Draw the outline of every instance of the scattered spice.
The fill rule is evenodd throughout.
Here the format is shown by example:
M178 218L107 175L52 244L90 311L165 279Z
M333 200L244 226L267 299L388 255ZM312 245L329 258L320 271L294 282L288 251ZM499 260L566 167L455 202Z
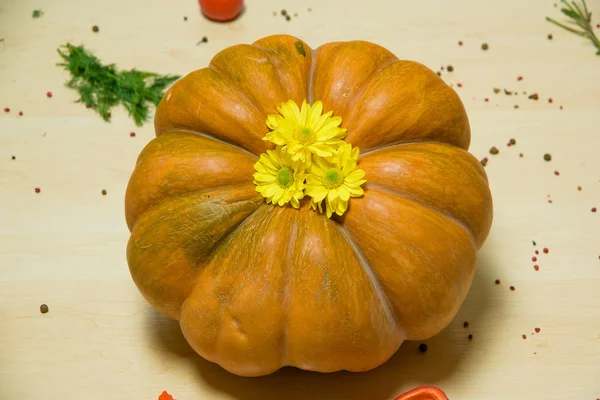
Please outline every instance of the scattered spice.
M40 193L41 191L42 190L38 187L37 187L34 189L35 193Z
M557 176L561 175L559 174L561 173L557 170L553 172L555 173L554 174Z
M41 306L40 304L40 312L43 314L48 313L49 309L49 308L46 304L42 304Z
M494 146L490 148L489 153L493 155L495 155L499 153L499 150Z
M463 327L466 328L469 326L469 322L467 321L466 320L463 324Z
M286 21L290 21L291 19L292 18L288 15L285 16Z
M80 97L77 102L90 105L105 121L109 121L111 116L110 108L122 104L139 127L150 117L149 105L157 105L162 98L164 90L180 76L164 75L134 69L126 71L118 71L114 64L104 65L91 53L82 46L74 46L68 43L59 48L58 52L64 62L56 64L70 71L72 77L65 86L78 91Z
M515 291L515 287L514 286L510 286L510 290L513 291Z
M135 137L136 136L135 132L130 132L129 135L131 137Z
M534 269L535 271L539 271L539 265L534 265Z
M538 94L536 93L532 93L534 94L529 95L528 99L529 97L529 99L538 100L539 98Z
M591 210L591 212L595 213L596 211L597 213L597 208L595 207L594 206Z
M489 98L485 97L487 98L484 98L485 103L486 102L489 102Z
M537 245L535 241L532 241L533 246L536 246Z
M537 257L535 256L533 256L532 259L533 262L536 262L537 261Z
M488 50L489 47L487 43L483 43L481 46L481 49L484 50Z
M53 97L53 93L50 91L49 90L46 94L46 95L48 98L52 98Z
M38 9L39 10L34 10L32 13L32 18L36 19L41 17L44 14L43 11Z
M510 146L511 145L515 145L516 144L516 140L513 138L512 137L509 141Z
M577 188L578 191L581 191L582 189L581 185L580 187L579 185Z
M537 250L535 250L535 254L538 255L539 255L539 251Z
M424 343L421 343L419 346L419 351L423 353L427 351L428 349L428 345Z
M526 339L527 337L524 333L522 336L522 339Z
M543 157L545 161L551 161L552 157L551 154L547 153L545 153Z
M297 17L298 15L297 11L295 14L294 12L294 17Z
M457 85L458 87L462 87L463 86L461 82L458 82Z
M10 112L10 108L6 107L4 108L4 112L9 113Z
M92 31L96 33L99 32L99 27L96 25L95 24L92 28Z
M186 17L185 15L183 18L184 21L187 21L188 19L187 15Z
M18 114L19 116L23 116L23 112L21 111L19 111Z
M284 9L281 10L281 15L284 16L286 16L287 15L287 11Z
M470 342L473 338L473 335L471 334L468 335L468 339Z
M517 79L517 81L522 81L523 80L523 76L518 76Z
M463 45L463 42L462 41L458 41L458 45L461 46Z
M493 88L493 92L497 94L498 93L502 90L499 88Z
M547 35L547 39L552 40L553 39L553 35L551 33Z
M502 282L498 279L496 279L495 282L496 285L498 285Z
M487 165L488 159L489 158L485 157L484 158L480 160L481 165L485 167Z
M504 90L505 95L512 95L513 93L513 92L506 89L504 89Z
M101 193L102 195L106 195L107 193L106 189L102 189Z
M522 158L523 158L524 154L523 156L523 153L519 153L519 157Z
M541 329L538 327L536 327L535 330L536 333L539 333Z
M547 254L548 252L549 254L549 249L545 247L544 249L543 247L543 252Z
M514 108L517 109L519 108L519 105L514 105Z
M14 160L16 160L16 156L12 155L11 159Z
M447 67L447 71L449 72L453 72L454 71L454 67L452 65L448 65Z
M435 73L439 76L441 76L442 75L440 71L438 71Z

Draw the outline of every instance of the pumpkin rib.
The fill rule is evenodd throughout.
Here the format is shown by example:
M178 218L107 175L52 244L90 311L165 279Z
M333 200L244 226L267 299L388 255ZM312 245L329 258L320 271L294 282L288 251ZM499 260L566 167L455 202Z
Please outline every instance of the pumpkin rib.
M257 160L260 158L254 153L243 147L239 145L222 139L217 137L213 134L209 133L196 131L189 129L172 129L161 132L161 136L167 134L179 132L182 132L194 134L198 136L213 140L230 146L236 149L252 156Z
M299 226L296 224L293 231L290 236L287 248L287 255L283 275L283 279L284 283L282 305L283 316L282 341L283 353L281 363L283 365L287 365L289 361L289 355L290 351L289 346L289 323L291 304L291 267L296 241L299 231Z
M464 152L465 155L472 157L476 160L472 154L465 149L459 147L454 145L442 142L429 140L425 140L421 141L417 141L405 142L394 143L380 147L371 149L359 155L359 160L365 156L374 154L378 152L392 148L399 147L408 146L418 144L434 144L456 148ZM489 183L488 176L484 171L478 169L477 171L481 177L487 183Z
M305 61L309 57L311 64L314 58L314 51L306 42L294 36L285 34L277 34L262 38L252 43L252 46L262 50L275 68L279 79L279 82L287 97L286 100L292 99L298 104L308 99L307 87L309 87L310 71L310 64ZM299 42L304 50L304 55L298 49Z
M394 195L417 204L444 217L450 220L459 226L468 233L471 238L474 244L478 244L477 238L472 230L464 223L452 215L445 211L431 205L419 201L413 196L409 193L404 191L392 189L377 184L371 183L367 183L371 188Z
M372 289L375 293L380 302L388 320L398 331L402 333L403 337L408 336L399 323L395 312L394 312L393 307L380 282L375 272L351 235L344 226L339 223L334 221L333 225L338 229L348 244L353 250L365 275L371 284Z

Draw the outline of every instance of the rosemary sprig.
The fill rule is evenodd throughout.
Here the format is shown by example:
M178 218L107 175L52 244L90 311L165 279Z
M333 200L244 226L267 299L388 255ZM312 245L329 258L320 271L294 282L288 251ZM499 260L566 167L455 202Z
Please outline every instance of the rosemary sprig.
M568 31L583 37L587 37L594 45L597 49L596 55L600 55L600 41L594 33L591 21L591 13L588 9L585 0L581 0L581 7L574 0L570 3L566 0L560 0L566 6L561 8L561 12L572 20L568 22L581 29L577 29L566 25L546 16L546 20Z
M56 64L62 66L71 73L71 79L66 83L67 87L77 90L80 96L78 103L83 103L89 108L93 109L106 121L110 121L112 108L120 104L124 106L137 125L140 126L149 119L150 106L158 104L164 94L165 88L181 77L174 75L164 75L134 69L127 71L118 71L115 64L103 65L100 60L82 46L75 46L68 43L59 47L58 52L65 62Z

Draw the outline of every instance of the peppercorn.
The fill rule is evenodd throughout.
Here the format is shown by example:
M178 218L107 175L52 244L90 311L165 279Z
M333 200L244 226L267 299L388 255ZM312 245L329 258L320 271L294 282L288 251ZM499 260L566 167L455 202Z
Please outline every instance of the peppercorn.
M454 71L454 67L452 65L448 65L447 67L447 71L449 72L453 72Z
M106 195L107 193L106 189L102 189L101 193L102 195Z
M481 46L482 50L488 50L489 47L487 43L483 43Z
M489 154L495 155L499 153L499 150L494 146L492 147L491 147L489 151L491 153Z
M40 307L40 312L44 314L48 312L49 311L49 307L45 304L42 304Z
M419 346L419 351L423 353L427 351L428 349L428 345L424 343L421 343Z
M467 321L466 320L463 324L463 327L466 328L469 326L469 322Z
M545 161L551 161L552 157L551 154L547 153L543 155L543 157Z
M96 33L99 32L99 27L96 25L95 24L92 28L92 31Z

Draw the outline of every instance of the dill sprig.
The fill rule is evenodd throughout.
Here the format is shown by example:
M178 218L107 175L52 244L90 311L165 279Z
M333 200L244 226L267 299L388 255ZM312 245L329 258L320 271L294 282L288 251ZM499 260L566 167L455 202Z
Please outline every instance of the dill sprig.
M133 69L126 71L118 71L115 64L103 65L100 60L82 46L75 46L68 43L59 47L58 52L65 62L56 64L70 71L72 78L66 83L67 87L77 90L80 96L78 103L83 103L89 108L93 109L106 121L110 121L112 108L120 104L125 107L129 114L134 120L136 125L140 126L149 119L151 105L157 106L163 95L166 88L181 77L174 75L164 75Z
M581 0L581 7L573 0L570 5L566 0L560 0L566 7L561 8L561 12L572 20L568 22L581 29L577 29L566 25L546 16L546 20L568 31L587 38L592 41L597 50L596 55L600 55L600 41L594 33L591 21L591 13L588 9L585 0Z

